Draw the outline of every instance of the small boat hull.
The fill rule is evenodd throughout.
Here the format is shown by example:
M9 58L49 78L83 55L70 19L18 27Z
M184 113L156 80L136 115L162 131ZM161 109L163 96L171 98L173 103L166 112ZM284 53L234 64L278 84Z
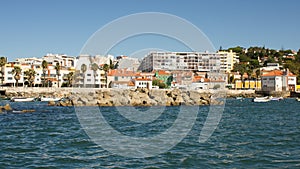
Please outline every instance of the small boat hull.
M34 98L11 98L11 101L14 102L32 102L36 99Z
M267 97L257 97L253 99L253 102L268 102L271 100Z
M42 96L41 101L43 102L56 101L58 101L62 99L60 98L43 98Z

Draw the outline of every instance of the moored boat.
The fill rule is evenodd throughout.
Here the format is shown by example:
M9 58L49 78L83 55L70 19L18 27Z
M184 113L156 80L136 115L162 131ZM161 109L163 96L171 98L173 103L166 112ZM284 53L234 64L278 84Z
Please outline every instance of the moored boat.
M300 98L296 98L296 101L300 102Z
M13 102L31 102L35 100L35 98L31 98L21 97L12 97L11 100Z
M51 97L42 97L41 96L40 101L45 102L53 101L57 101L61 100L61 98Z
M253 99L253 102L268 102L271 100L267 97L257 97Z
M270 97L270 99L269 97L270 101L278 101L283 100L283 97Z

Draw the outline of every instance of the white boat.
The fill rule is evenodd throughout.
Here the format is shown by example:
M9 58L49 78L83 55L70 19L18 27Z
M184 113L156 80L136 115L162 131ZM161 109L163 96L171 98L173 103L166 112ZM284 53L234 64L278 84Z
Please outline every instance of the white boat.
M278 101L283 100L283 97L270 97L270 99L269 97L270 101Z
M31 102L35 100L35 98L31 98L21 97L12 97L11 100L13 102Z
M268 102L271 100L267 97L257 97L253 99L253 102Z
M41 97L41 101L46 102L53 101L57 101L61 100L61 98L49 97Z
M300 102L300 98L296 98L297 101Z

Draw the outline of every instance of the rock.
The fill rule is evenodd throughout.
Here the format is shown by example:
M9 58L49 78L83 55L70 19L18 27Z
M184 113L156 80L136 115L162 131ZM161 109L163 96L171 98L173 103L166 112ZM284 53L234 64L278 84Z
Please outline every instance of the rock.
M12 109L10 105L9 104L5 104L7 105L3 106L3 109L7 111L12 111Z
M24 110L20 111L23 113L34 112L36 111L33 109L29 109L28 110Z
M57 104L53 101L49 101L48 104L48 106L55 106Z
M85 105L87 105L89 101L92 100L92 99L89 100L89 99L84 96L80 97L78 100L78 102L81 102Z

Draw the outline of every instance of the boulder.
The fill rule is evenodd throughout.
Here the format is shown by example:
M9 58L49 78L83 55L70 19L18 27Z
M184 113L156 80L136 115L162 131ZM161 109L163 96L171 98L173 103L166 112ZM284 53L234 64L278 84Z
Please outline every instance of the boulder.
M5 104L7 105L3 106L3 109L7 111L12 111L12 109L10 105L9 104Z
M57 104L53 101L49 101L48 104L48 106L55 106Z

